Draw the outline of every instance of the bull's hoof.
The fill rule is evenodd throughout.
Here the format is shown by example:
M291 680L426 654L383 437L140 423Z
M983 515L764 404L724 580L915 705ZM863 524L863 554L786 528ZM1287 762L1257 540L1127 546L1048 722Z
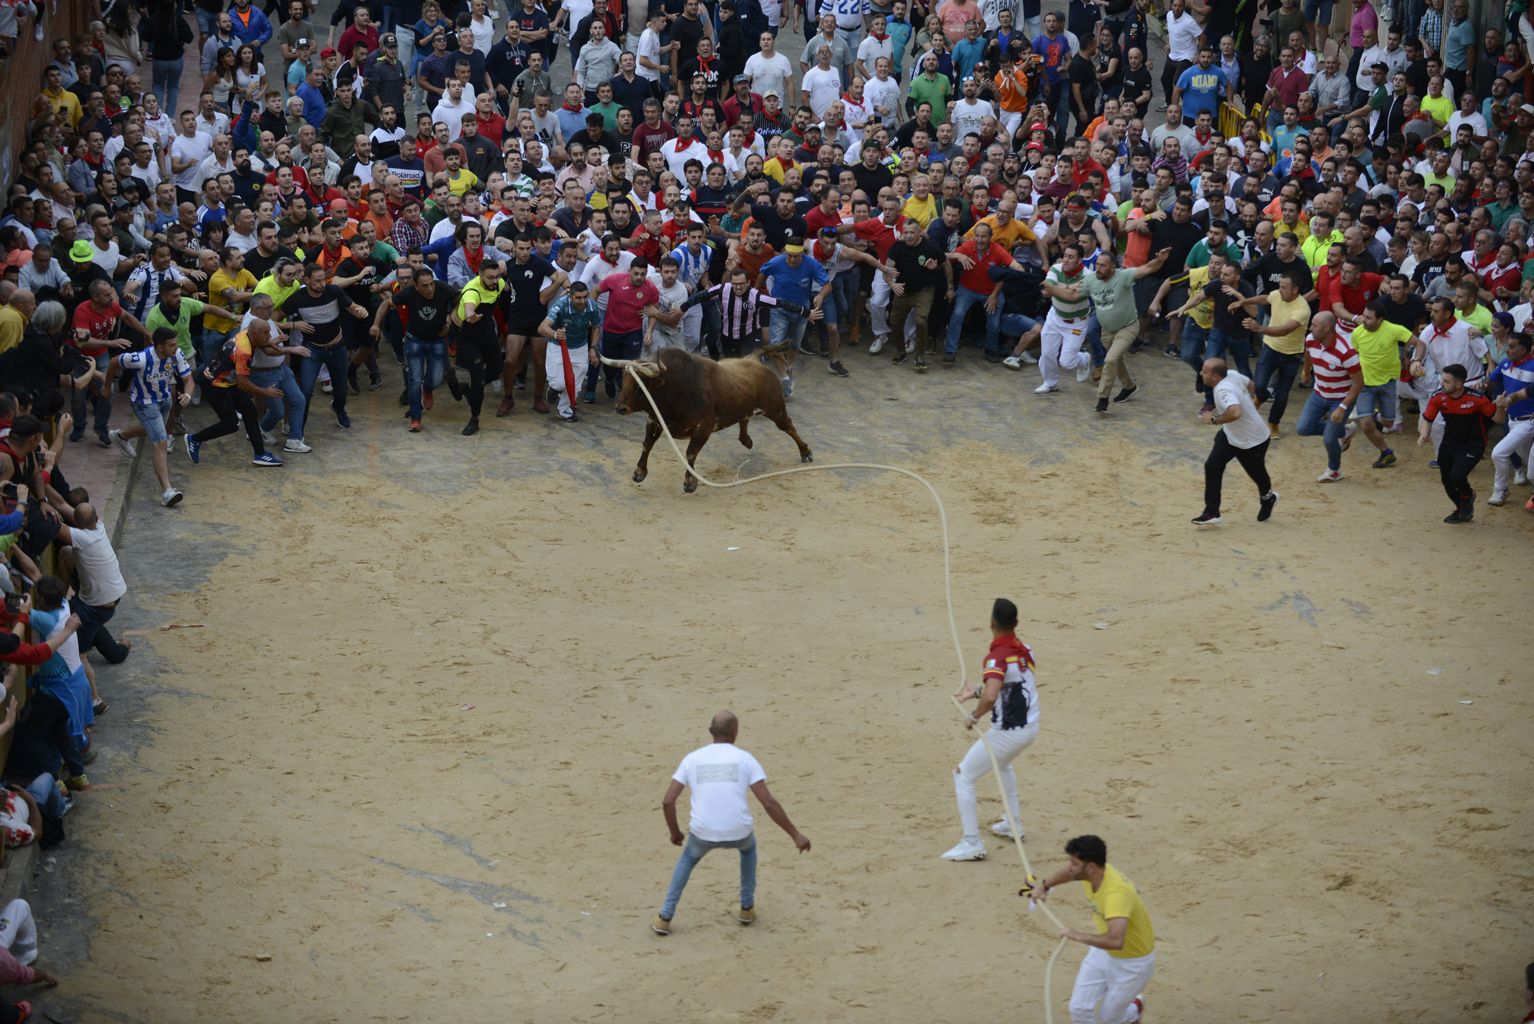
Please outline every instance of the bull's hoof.
M643 482L647 475L647 471L643 469L636 469L632 478L635 483Z
M813 457L810 452L804 452L801 456L801 463L813 463Z
M684 481L684 493L695 493L699 484L695 478L690 478L685 480Z

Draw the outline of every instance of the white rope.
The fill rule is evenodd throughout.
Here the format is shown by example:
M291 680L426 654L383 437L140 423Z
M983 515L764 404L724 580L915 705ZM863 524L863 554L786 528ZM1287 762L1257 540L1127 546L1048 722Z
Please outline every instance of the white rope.
M937 489L918 473L901 467L874 463L808 464L769 472L741 479L738 469L736 479L724 483L711 480L689 464L683 451L667 425L640 372L630 363L623 363L623 370L639 387L676 456L695 478L709 488L727 489L799 473L841 470L869 470L899 474L914 480L923 486L936 504L941 528L945 599L949 630L959 671L958 691L962 692L967 681L967 670L956 619L953 595L949 523L945 506ZM1021 839L1021 828L1013 816L1000 781L1000 767L986 732L977 732L989 758L1015 848L1020 858L1030 888L1038 882ZM1051 991L1053 968L1067 940L1061 937L1047 963L1044 985L1045 1024L1053 1024L1053 1001ZM1030 898L1030 908L1036 904L1057 928L1063 930L1065 926L1045 901L1034 903ZM951 701L968 722L969 714L957 698L950 693ZM602 362L612 365L604 356Z

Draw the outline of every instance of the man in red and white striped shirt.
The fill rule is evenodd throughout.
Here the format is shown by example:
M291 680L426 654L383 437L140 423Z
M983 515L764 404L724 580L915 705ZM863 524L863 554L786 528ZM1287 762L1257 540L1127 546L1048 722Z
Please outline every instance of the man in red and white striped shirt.
M1336 317L1328 312L1320 312L1311 320L1311 333L1305 341L1303 372L1313 376L1313 389L1300 415L1297 432L1301 436L1322 436L1327 454L1327 467L1317 478L1318 482L1331 483L1341 479L1340 467L1348 418L1364 383L1358 353L1336 330Z

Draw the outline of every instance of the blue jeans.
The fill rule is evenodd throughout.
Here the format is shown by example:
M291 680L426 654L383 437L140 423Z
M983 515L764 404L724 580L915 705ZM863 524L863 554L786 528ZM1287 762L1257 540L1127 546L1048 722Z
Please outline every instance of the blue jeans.
M769 344L776 346L788 342L796 345L803 341L808 323L807 317L793 315L782 309L772 308L769 327Z
M1037 321L1028 316L1018 313L1002 313L999 318L998 331L1000 336L1020 338L1039 325Z
M1273 403L1269 406L1268 420L1272 425L1280 422L1286 409L1290 394L1301 367L1302 356L1298 354L1288 355L1280 353L1265 344L1259 356L1254 384L1260 397L1265 397ZM1276 376L1277 382L1276 387L1272 383Z
M694 868L706 853L713 849L730 848L740 851L741 888L740 907L748 909L753 908L757 861L757 844L754 832L743 839L718 842L701 840L689 834L675 867L659 916L669 921L673 917L678 902Z
M419 420L422 415L422 388L434 390L442 384L446 371L447 353L445 340L427 341L407 333L405 339L405 352L407 383L406 394L410 420Z
M59 790L54 776L44 772L24 787L33 798L44 813L56 819L61 819L70 808L70 804Z
M345 345L338 342L328 348L309 346L310 357L300 359L299 376L300 389L305 402L305 407L296 419L296 424L301 435L305 425L321 366L329 367L332 384L331 404L337 414L344 414L348 389L348 372L350 365L350 357ZM295 416L290 413L288 420L291 429L295 424Z
M958 350L961 329L970 309L975 305L985 303L990 294L973 291L962 285L958 285L955 290L952 315L945 340L945 354L955 354ZM994 353L999 350L999 333L1001 317L1001 304L998 300L995 310L986 312L985 352Z
M166 61L156 59L152 63L152 91L160 103L162 111L175 110L179 95L180 82L184 67L184 58Z
M827 322L850 327L853 325L853 313L861 277L856 267L838 274L832 280L832 289L829 302L823 304ZM831 314L833 306L835 310L834 319Z
M110 664L120 664L129 656L129 649L114 638L107 627L117 608L117 601L107 606L91 606L78 599L72 605L72 609L82 620L76 636L80 652L95 650Z
M1206 396L1206 389L1200 373L1205 356L1205 349L1209 330L1195 323L1191 317L1184 317L1179 340L1179 357L1195 371L1196 390L1199 395Z
M1205 359L1225 359L1228 354L1233 356L1238 370L1245 376L1251 377L1250 358L1250 335L1243 333L1235 334L1223 331L1217 327L1212 327L1207 334L1205 352Z
M1098 318L1094 315L1089 318L1085 334L1085 343L1091 355L1091 365L1099 368L1104 365L1107 353L1101 342L1102 331Z
M308 402L290 367L284 363L278 367L252 370L250 375L251 383L263 387L275 387L283 392L282 399L267 399L260 425L261 430L268 432L273 431L285 412L288 423L287 437L292 440L302 440Z
M1333 423L1329 415L1342 404L1340 400L1323 399L1313 391L1308 398L1301 412L1296 431L1300 436L1322 436L1327 454L1328 468L1334 471L1340 471L1342 453L1341 440L1346 429L1346 423Z
M198 353L198 368L205 366L217 356L225 343L233 336L234 332L222 332L205 329L202 335Z

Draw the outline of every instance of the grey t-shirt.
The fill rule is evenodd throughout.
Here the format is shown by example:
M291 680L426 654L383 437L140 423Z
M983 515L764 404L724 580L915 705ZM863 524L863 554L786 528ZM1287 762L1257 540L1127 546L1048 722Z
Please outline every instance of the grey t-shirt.
M1087 275L1081 285L1082 291L1093 300L1095 314L1104 333L1110 333L1121 329L1139 320L1133 293L1135 274L1134 269L1119 269L1105 281L1094 271Z

